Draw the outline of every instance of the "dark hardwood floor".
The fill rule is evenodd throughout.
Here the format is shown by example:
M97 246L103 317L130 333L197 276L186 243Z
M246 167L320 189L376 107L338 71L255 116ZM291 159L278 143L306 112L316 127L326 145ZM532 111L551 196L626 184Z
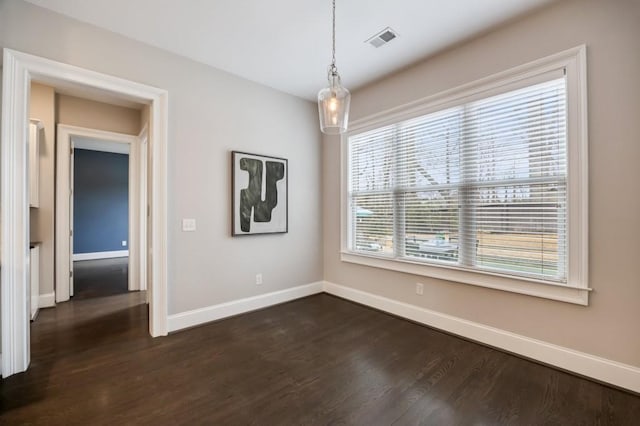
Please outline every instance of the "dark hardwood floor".
M546 367L324 294L317 295L155 339L148 337L144 293L137 292L77 300L43 311L32 327L32 365L28 372L4 379L0 384L0 424L85 425L151 424L155 425L242 424L280 425L315 424L389 425L394 424L461 425L637 425L640 421L640 397Z
M73 266L74 270L74 300L98 297L102 297L125 293L128 291L128 266L129 258L123 258L103 259L95 260L75 261Z

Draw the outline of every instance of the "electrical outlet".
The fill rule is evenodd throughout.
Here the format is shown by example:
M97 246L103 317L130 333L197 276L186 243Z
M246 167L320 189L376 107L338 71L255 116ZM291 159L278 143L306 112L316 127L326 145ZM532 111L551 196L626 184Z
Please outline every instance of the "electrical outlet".
M421 295L425 294L424 293L424 285L421 283L416 283L416 294Z
M121 243L123 247L126 247L127 246L127 242L126 240L122 240L122 243Z
M261 273L257 274L256 275L256 279L255 277L256 285L262 285L263 281L263 278Z

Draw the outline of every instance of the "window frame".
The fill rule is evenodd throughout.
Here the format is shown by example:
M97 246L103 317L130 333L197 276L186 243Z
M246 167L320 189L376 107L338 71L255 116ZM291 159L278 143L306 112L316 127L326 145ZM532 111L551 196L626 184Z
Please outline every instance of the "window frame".
M582 45L446 91L357 120L350 124L350 131L341 136L341 261L456 282L512 292L587 306L590 289L588 285L588 155L586 46ZM523 276L517 276L491 271L471 269L449 264L429 263L359 252L350 251L351 218L349 214L349 158L348 137L470 102L531 85L549 78L548 74L565 69L567 85L567 239L568 260L566 284Z

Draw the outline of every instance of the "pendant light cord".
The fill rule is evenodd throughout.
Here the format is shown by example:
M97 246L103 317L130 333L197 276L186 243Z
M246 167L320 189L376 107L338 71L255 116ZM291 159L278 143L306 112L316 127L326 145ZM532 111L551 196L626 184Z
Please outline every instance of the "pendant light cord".
M335 0L333 0L332 3L332 58L331 71L333 72L337 72L336 61L336 23L335 4Z

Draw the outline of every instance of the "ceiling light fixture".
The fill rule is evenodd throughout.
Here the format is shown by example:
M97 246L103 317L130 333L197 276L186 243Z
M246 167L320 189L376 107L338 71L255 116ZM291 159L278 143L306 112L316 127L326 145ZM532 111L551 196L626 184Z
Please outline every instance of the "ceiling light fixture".
M320 125L321 131L326 134L334 135L343 133L347 130L350 102L350 92L342 86L341 81L336 65L335 48L336 29L335 22L335 0L332 0L332 61L328 68L328 78L329 86L319 91L318 96L318 102Z

